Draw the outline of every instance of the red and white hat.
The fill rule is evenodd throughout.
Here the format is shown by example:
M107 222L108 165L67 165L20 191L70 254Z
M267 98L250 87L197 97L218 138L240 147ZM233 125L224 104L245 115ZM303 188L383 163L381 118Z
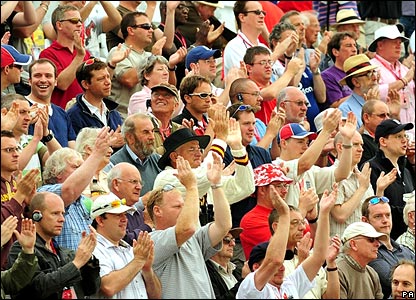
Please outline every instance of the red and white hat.
M293 179L286 177L280 166L277 165L272 163L267 163L261 165L254 169L254 172L255 186L266 186L272 183L273 182L283 182L289 184L293 182Z

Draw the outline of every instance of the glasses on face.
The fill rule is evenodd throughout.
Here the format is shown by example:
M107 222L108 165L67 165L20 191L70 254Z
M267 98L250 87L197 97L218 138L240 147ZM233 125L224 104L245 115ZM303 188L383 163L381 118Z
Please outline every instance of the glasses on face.
M257 9L258 10L243 11L244 14L253 13L257 15L259 15L264 14L262 15L266 16L266 11Z
M379 241L378 238L370 237L358 237L360 238L356 238L355 240L364 239L370 242L370 243L374 243L375 241Z
M408 140L409 139L409 135L407 134L399 134L395 135L389 135L396 139L402 141L404 139Z
M306 101L299 101L301 100L297 101L289 100L284 100L284 102L288 102L293 103L297 105L299 107L305 106L308 107L309 103Z
M230 244L232 242L236 243L234 242L236 241L235 238L229 237L228 236L223 238L223 243L226 244Z
M252 106L250 105L240 105L234 112L230 117L231 118L233 118L236 114L236 113L240 111L244 111L252 109Z
M272 66L274 63L274 61L270 60L263 60L259 62L255 62L251 63L251 65L260 64L258 65L264 66L268 65Z
M129 179L117 178L117 180L128 182L131 184L135 185L135 186L139 185L142 186L143 184L144 183L140 180L134 179Z
M147 23L142 23L144 24L138 24L132 25L129 27L135 28L139 28L147 30L150 30L152 28L151 24Z
M67 19L59 20L59 22L63 22L67 21L73 24L75 24L82 23L82 19L78 18L71 18Z
M122 198L124 199L116 200L112 201L112 202L105 205L97 208L92 211L92 213L93 213L99 210L109 208L107 207L116 208L120 206L126 204L126 199Z
M387 197L383 196L381 197L372 197L374 198L370 199L369 204L374 205L375 205L381 202L388 203L389 203L389 199Z
M390 113L385 113L377 114L373 113L370 115L374 115L380 118L384 119L388 117L390 117Z
M91 65L95 63L96 62L101 62L101 60L99 58L91 57L90 58L83 62L82 69L81 67L81 72L84 72L85 68L86 67Z
M300 225L304 226L305 224L306 226L306 222L305 220L295 219L290 221L290 225L294 227L298 227Z
M368 72L367 73L355 76L354 76L355 78L367 76L366 77L369 79L373 78L372 77L377 75L377 71L373 70L372 70Z
M19 148L17 147L8 147L4 148L1 148L1 150L5 151L7 153L11 153L18 152L19 150Z
M191 93L193 94L189 94L189 96L197 96L201 98L201 99L205 99L209 97L211 97L214 95L211 93Z
M23 66L21 65L11 64L10 66L11 68L15 68L19 70L22 70Z
M255 97L259 97L261 95L261 91L256 91L251 93L247 92L239 92L242 94L246 94L251 95Z

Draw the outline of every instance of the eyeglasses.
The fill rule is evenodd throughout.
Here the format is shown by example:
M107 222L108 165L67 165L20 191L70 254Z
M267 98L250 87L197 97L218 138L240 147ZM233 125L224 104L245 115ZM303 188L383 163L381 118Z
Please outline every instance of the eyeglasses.
M192 93L194 94L189 94L189 96L197 96L201 98L201 99L205 99L209 97L211 97L214 95L211 93Z
M146 30L150 30L152 27L152 25L148 23L144 23L142 24L138 24L132 25L129 27L136 28L141 28Z
M380 118L386 119L384 118L390 117L390 113L385 113L377 114L373 113L370 115L374 115Z
M246 14L249 13L253 13L257 15L259 15L264 14L262 15L266 16L266 11L257 9L258 10L243 11L242 13Z
M99 58L91 57L90 58L83 62L82 69L81 67L81 72L84 72L85 67L89 66L95 63L96 62L101 62L101 60Z
M397 135L389 135L394 137L392 138L394 138L401 141L401 140L405 139L407 140L409 139L409 135L407 134L399 134Z
M224 244L231 244L229 243L234 242L235 244L236 240L237 239L230 237L224 237L223 240Z
M385 203L389 203L389 199L387 197L383 196L381 197L372 197L374 198L370 199L369 204L374 205L375 205L381 202L381 201Z
M371 79L373 76L378 74L378 72L374 70L372 70L368 72L367 73L355 76L354 77L354 78L363 77L365 76L369 79Z
M59 20L59 22L62 22L67 21L73 24L75 24L82 23L82 19L78 18L71 18L67 19Z
M294 227L298 227L300 225L304 226L305 224L306 226L306 222L305 220L295 219L290 221L290 225Z
M262 66L266 66L267 64L271 66L274 64L274 61L270 60L263 60L259 62L254 62L249 65L253 65L258 64Z
M126 204L126 199L122 198L124 199L116 200L112 201L112 202L100 207L96 208L97 209L92 210L92 214L93 213L99 210L105 209L111 207L111 208L115 208Z
M261 91L258 91L250 93L248 92L239 92L242 94L248 94L253 96L258 97L261 95Z
M240 111L244 111L252 109L252 106L250 105L240 105L234 112L230 117L231 118L233 118L236 114L236 113Z
M143 182L139 180L135 179L131 179L115 178L118 180L128 182L131 184L135 185L135 186L139 185L142 186L143 184Z
M305 106L308 107L309 103L306 101L296 101L288 100L284 100L284 102L287 102L294 103L299 107Z
M10 153L19 152L19 147L8 147L4 148L2 148L0 149L6 152L6 153Z
M353 240L355 240L364 239L370 242L370 243L374 243L375 241L379 241L378 238L370 237L360 237Z

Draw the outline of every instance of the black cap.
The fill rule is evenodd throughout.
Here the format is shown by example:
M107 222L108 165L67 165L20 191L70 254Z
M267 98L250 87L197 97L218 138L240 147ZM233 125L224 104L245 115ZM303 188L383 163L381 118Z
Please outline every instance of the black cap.
M266 254L267 248L269 244L269 241L255 245L252 249L249 256L248 265L251 271L254 271L253 268L254 263L256 263L264 259ZM294 252L290 250L286 250L285 256L284 260L291 260L294 256Z
M392 119L386 119L381 122L376 128L375 135L375 140L378 144L380 137L387 137L388 135L395 134L403 130L409 130L413 128L415 126L411 123L409 123L401 124L398 120Z

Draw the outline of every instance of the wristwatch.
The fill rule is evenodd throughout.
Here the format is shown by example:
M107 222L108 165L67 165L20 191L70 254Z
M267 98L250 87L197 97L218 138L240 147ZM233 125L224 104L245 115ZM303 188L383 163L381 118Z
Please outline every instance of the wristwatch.
M47 143L51 141L54 137L53 133L49 130L49 134L48 135L43 137L41 140L43 143Z

